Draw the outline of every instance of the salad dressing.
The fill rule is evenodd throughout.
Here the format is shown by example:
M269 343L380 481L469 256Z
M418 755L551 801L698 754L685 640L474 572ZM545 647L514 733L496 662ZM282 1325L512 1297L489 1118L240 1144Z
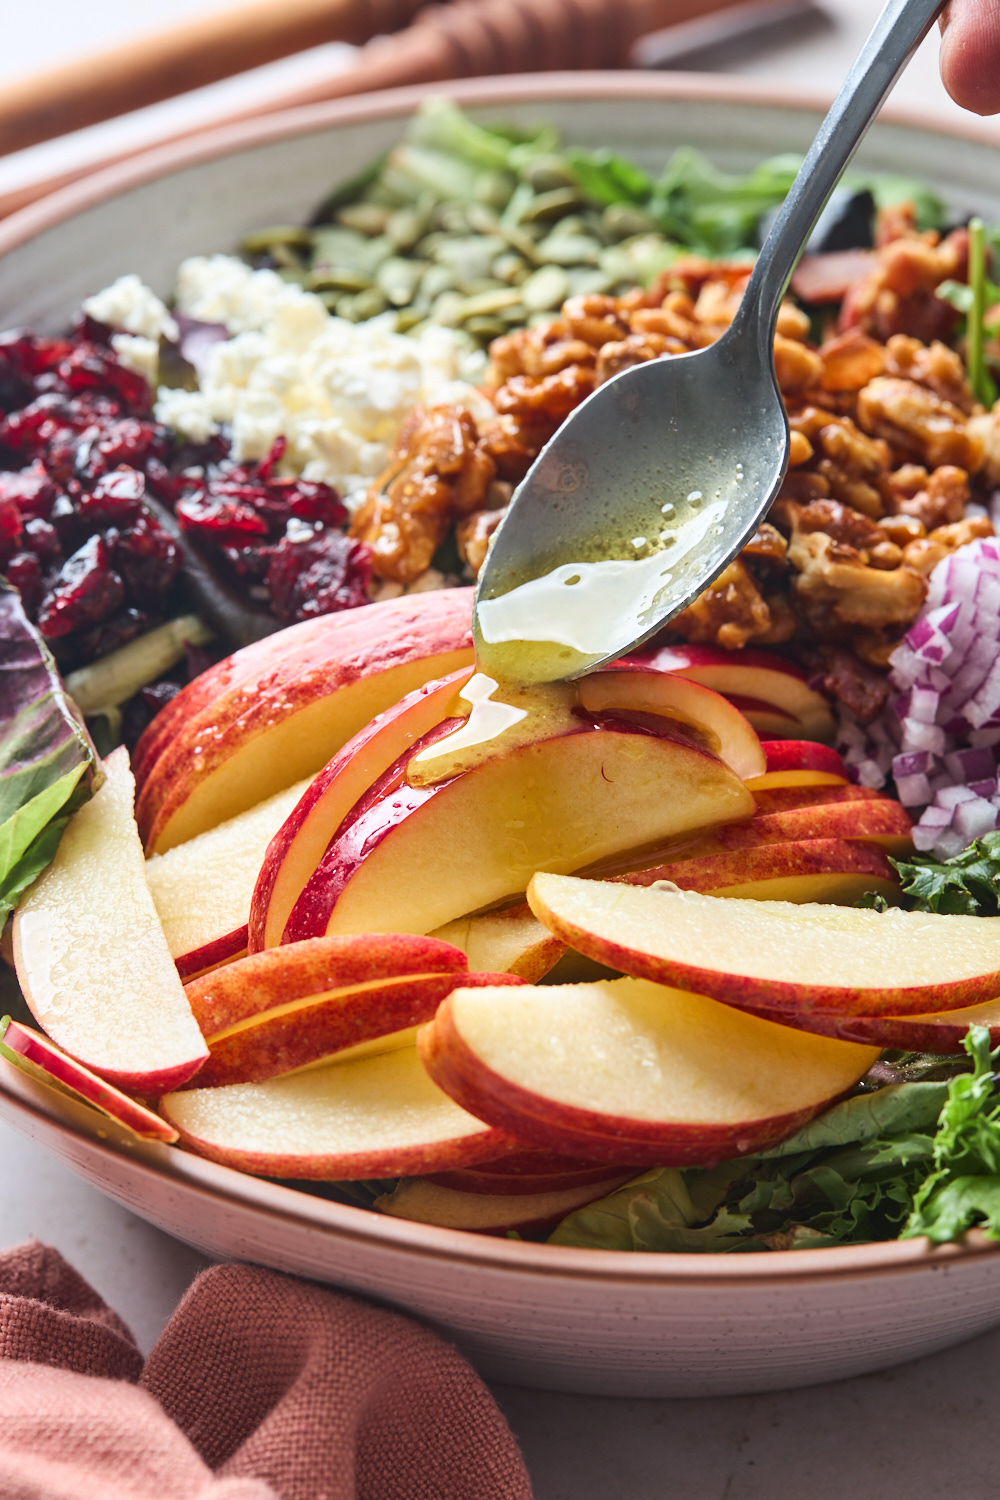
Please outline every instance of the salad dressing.
M702 492L693 489L681 502L661 505L661 530L656 538L636 537L630 541L636 555L624 558L602 557L603 544L597 539L594 558L564 565L519 584L500 596L477 601L475 636L477 671L460 693L453 712L467 721L451 734L411 758L406 772L410 785L430 785L467 770L496 754L576 728L577 693L572 681L606 659L609 634L613 627L621 638L621 621L634 622L641 633L644 620L658 617L664 594L674 585L679 565L710 531L720 533L726 504L720 495L706 504Z

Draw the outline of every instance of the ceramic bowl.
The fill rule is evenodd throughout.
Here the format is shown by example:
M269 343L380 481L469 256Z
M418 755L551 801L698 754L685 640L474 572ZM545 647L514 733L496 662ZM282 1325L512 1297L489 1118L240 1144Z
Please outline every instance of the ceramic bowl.
M477 1236L387 1218L256 1179L168 1147L131 1144L89 1111L62 1101L0 1062L0 1116L125 1207L210 1255L254 1261L361 1292L413 1312L449 1333L490 1377L526 1385L601 1394L694 1396L761 1391L849 1376L929 1353L1000 1322L1000 1249L973 1235L961 1246L932 1250L922 1241L746 1256L632 1254L566 1249ZM394 143L405 118L431 89L414 89L314 106L209 133L157 150L87 179L0 223L0 322L57 331L82 299L126 271L136 271L161 294L169 293L177 264L188 254L232 250L243 234L265 223L302 221L327 190ZM743 171L770 154L807 149L823 108L815 100L773 99L773 89L719 78L625 74L541 75L450 84L447 92L485 119L550 120L581 145L618 147L655 169L675 146L686 142L704 150L723 168ZM957 215L973 210L1000 221L997 128L970 119L967 126L930 128L895 115L875 125L858 157L866 168L915 175L937 189Z

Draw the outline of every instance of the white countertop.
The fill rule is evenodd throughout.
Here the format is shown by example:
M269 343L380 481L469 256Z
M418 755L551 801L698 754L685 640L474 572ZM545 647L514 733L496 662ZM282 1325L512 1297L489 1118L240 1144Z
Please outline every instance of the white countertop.
M602 1399L495 1387L495 1394L522 1444L538 1500L769 1500L782 1495L841 1500L869 1493L890 1500L992 1500L997 1492L995 1435L1000 1425L1000 1334L1000 1329L945 1353L890 1371L830 1385L762 1396L691 1401ZM148 1350L191 1279L206 1263L200 1255L121 1209L0 1123L0 1246L12 1246L33 1235L57 1247L129 1323L144 1350ZM50 0L42 28L32 8L14 8L6 19L0 81L205 10L211 0L88 0ZM179 103L158 106L123 124L101 126L74 139L0 160L0 191L92 156L113 152L119 140L175 129L241 105L251 90L283 91L350 61L347 48L323 48ZM831 26L762 53L747 45L729 70L830 94L851 62L877 7L873 0L830 0ZM958 113L936 79L936 37L926 43L897 90L898 101L941 117Z

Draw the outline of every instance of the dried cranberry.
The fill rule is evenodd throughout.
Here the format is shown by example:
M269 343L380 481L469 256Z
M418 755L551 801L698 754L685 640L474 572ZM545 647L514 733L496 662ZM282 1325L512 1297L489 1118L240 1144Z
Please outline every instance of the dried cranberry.
M6 566L5 572L8 582L19 590L25 608L29 616L34 618L41 601L44 592L42 563L37 555L30 551L22 551L14 556Z
M124 599L124 586L120 577L112 569L107 546L103 538L96 536L89 539L64 563L52 587L46 595L39 610L38 624L43 636L53 639L63 636L74 630L105 620L119 609Z
M77 340L108 347L114 330L111 326L99 321L80 309L74 315L72 322L73 333Z
M25 523L23 538L24 545L37 555L43 563L50 564L62 561L63 551L56 528L48 521L36 516Z
M368 602L368 587L371 575L371 560L368 548L338 531L324 530L302 539L283 538L275 549L268 571L267 582L274 614L285 624L362 605Z
M58 487L48 474L42 464L37 461L31 466L18 472L0 472L0 500L12 500L16 505L25 518L48 518L59 493Z
M177 502L175 513L183 529L221 544L245 541L254 536L267 537L269 529L266 521L249 505L237 500L216 500L212 495L202 490L186 494Z
M337 492L331 487L323 483L298 479L272 482L272 489L287 487L291 495L291 515L304 522L332 527L343 527L348 519L348 513Z
M183 480L176 474L158 457L151 457L144 462L143 466L149 488L154 496L172 509L185 488Z
M86 525L124 527L135 521L140 514L145 488L144 475L135 469L123 465L100 479L91 493L81 493L76 505L77 513Z
M21 513L17 505L11 500L0 499L0 567L20 548L23 525Z
M154 714L177 696L181 689L181 684L165 679L149 685L141 690L140 695L144 701Z
M270 481L274 470L280 462L287 450L287 438L283 435L278 435L267 455L260 462L257 469L257 476L259 480L266 483Z
M159 602L173 581L181 564L180 550L168 534L153 519L142 515L132 527L122 532L114 545L113 556L114 567L124 581L129 599L137 603L149 603L151 595Z
M223 555L238 578L254 583L264 584L274 548L270 545L242 547L227 545L221 549Z
M152 393L148 382L141 376L118 363L111 351L94 344L84 342L73 346L68 354L57 364L55 372L71 392L112 391L120 398L131 412L144 412L150 409L152 402Z
M96 478L121 465L141 467L148 458L155 456L161 459L168 449L169 441L166 429L157 424L141 421L135 418L123 418L88 430L80 440L75 457L75 472L84 480Z
M104 655L125 645L149 627L149 617L142 611L132 608L128 608L76 637L74 643L83 660L88 661Z

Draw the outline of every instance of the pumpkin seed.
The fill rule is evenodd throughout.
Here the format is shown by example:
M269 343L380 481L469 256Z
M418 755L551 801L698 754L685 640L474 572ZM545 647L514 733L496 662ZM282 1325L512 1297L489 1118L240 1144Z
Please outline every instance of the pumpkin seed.
M387 207L369 202L361 202L347 205L336 213L336 224L369 237L384 233L392 213Z
M587 265L596 266L603 247L595 240L589 236L578 234L560 234L552 234L538 245L538 253L542 261L568 267Z
M403 307L412 302L422 275L427 268L427 263L396 256L386 259L376 272L375 282L378 288L389 302L397 307Z
M562 158L554 155L535 156L524 168L521 175L534 192L542 194L561 189L572 189L575 193L579 193L579 185L573 172Z
M569 295L570 282L566 272L559 265L548 265L538 269L518 288L521 300L530 313L554 309L560 306Z
M285 246L308 251L313 243L313 232L301 226L275 226L252 232L243 239L241 247L244 254L251 255L266 253L276 246Z
M521 305L520 289L502 287L464 298L456 321L464 322L468 318L478 316L491 316L511 307Z
M545 222L562 218L567 211L578 206L582 201L576 188L564 187L536 195L531 203L521 212L521 224Z
M310 272L306 283L309 289L319 291L355 292L365 291L372 286L372 278L363 273L346 267L323 266Z
M480 316L467 319L464 325L466 331L481 340L488 341L507 333L507 325L500 317Z

